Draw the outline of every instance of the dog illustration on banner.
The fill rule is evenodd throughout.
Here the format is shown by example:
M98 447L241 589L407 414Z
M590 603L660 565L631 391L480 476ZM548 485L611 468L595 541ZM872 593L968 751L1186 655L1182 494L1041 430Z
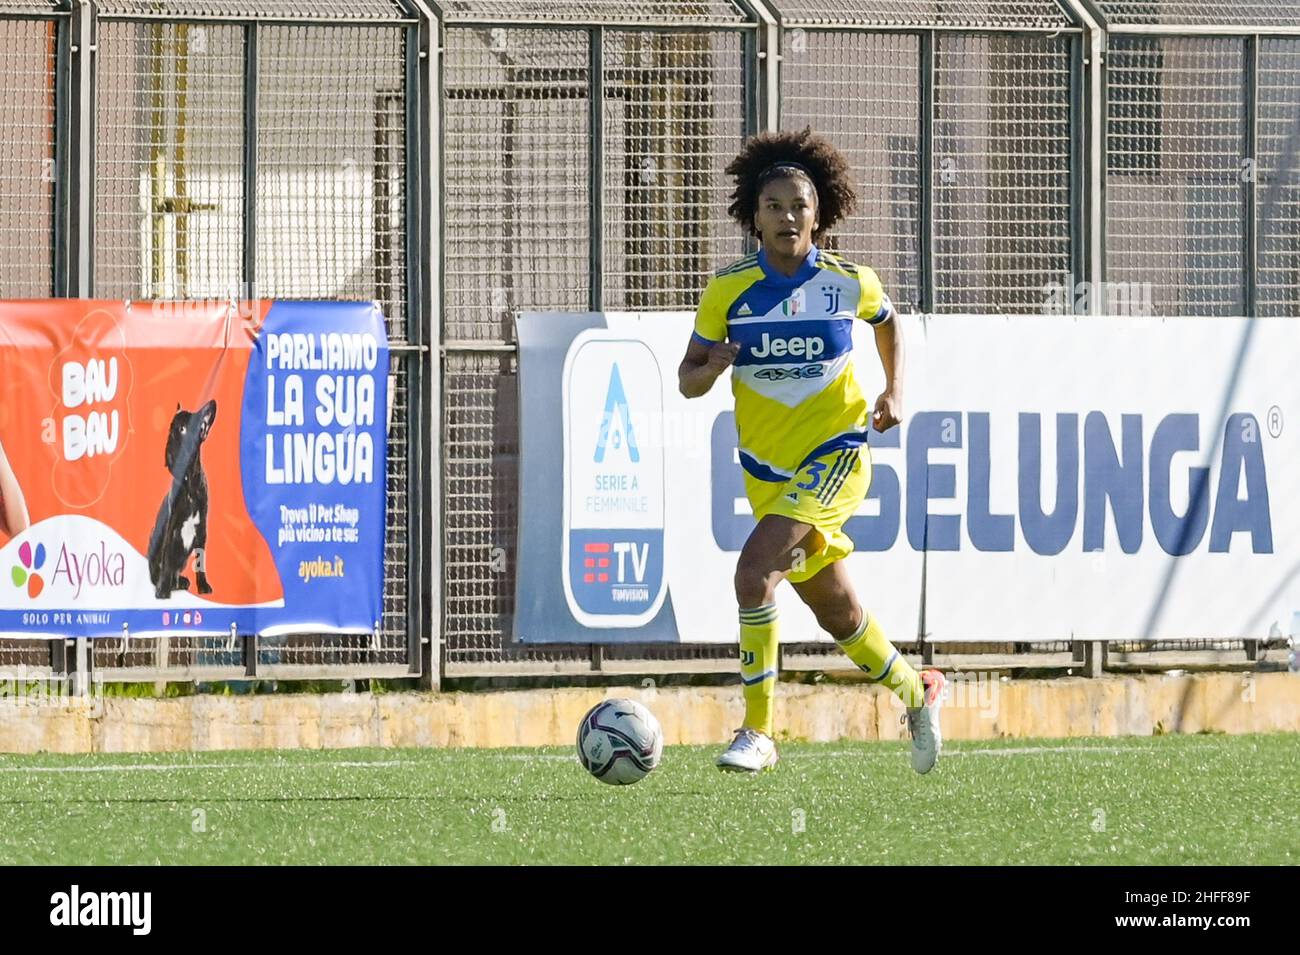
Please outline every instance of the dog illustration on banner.
M200 447L209 434L217 413L216 401L210 400L195 412L184 411L179 404L170 425L165 452L165 465L172 476L172 485L160 506L150 540L148 552L150 575L157 599L168 599L174 589L190 590L190 582L183 574L191 554L195 555L195 575L198 594L212 593L206 574L205 552L207 536L208 501L208 484L201 464Z

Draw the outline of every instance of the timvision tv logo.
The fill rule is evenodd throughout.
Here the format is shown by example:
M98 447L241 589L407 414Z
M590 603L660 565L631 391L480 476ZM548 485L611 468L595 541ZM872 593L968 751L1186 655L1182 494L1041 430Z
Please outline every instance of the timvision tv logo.
M565 360L563 395L564 433L564 533L563 582L567 603L576 620L588 627L639 627L651 621L664 601L666 585L664 570L664 451L658 443L639 442L633 421L663 414L663 380L656 358L644 342L617 337L608 329L591 329L576 337Z

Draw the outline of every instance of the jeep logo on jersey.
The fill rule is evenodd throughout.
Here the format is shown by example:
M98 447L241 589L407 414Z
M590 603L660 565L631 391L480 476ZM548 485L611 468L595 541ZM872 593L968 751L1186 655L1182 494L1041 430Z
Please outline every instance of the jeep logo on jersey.
M751 348L751 356L755 358L778 357L788 356L801 359L815 359L826 351L825 340L817 336L781 338L773 339L769 333L764 332L758 346Z

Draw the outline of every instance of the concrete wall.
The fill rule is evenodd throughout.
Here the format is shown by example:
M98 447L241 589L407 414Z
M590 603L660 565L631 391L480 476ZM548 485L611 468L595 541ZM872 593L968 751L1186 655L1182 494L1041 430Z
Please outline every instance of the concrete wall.
M479 747L571 745L581 715L604 696L628 696L646 703L662 722L667 744L723 742L742 719L739 687L653 689L625 688L537 690L438 694L419 693L194 697L171 699L96 699L89 705L24 705L10 697L0 699L0 753L146 752L276 748L421 747ZM1219 731L1229 733L1300 731L1300 677L1287 673L1216 673L1011 682L954 682L943 722L948 739L1147 735L1159 732ZM903 735L900 704L881 688L857 685L780 685L778 695L778 736L814 741L896 739Z

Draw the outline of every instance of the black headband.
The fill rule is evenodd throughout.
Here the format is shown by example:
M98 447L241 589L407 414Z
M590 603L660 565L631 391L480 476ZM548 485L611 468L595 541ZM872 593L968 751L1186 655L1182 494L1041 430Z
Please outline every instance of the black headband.
M811 181L812 177L810 171L804 166L796 162L790 161L781 161L772 164L765 168L759 175L759 181L763 181L777 171L783 169L789 169L804 173Z

